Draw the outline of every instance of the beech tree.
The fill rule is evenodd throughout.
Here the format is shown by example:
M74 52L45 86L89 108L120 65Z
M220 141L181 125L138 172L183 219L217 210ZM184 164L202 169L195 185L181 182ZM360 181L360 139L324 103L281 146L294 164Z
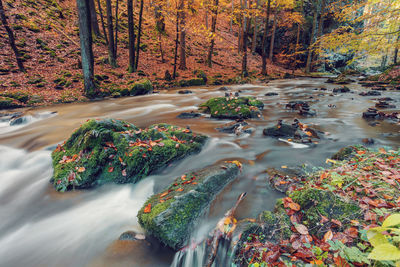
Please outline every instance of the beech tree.
M106 0L107 18L108 38L108 47L109 61L110 65L114 68L118 66L117 65L115 50L114 39L113 20L111 0Z
M85 95L89 97L94 97L96 94L96 87L94 81L94 59L92 47L92 36L90 14L90 9L89 0L77 0L78 15L79 21L79 31L81 52L82 70L83 70L84 84Z
M98 23L96 10L94 0L89 0L90 16L91 25L92 29L92 33L96 36L100 36L100 31Z
M136 47L135 70L139 69L138 68L139 58L140 46L142 27L143 14L144 0L141 0L140 5L139 17L138 28L137 43Z
M8 35L9 43L15 55L17 63L18 66L20 71L25 72L25 68L24 68L22 60L18 49L15 43L15 39L14 34L11 28L9 27L7 19L3 5L2 0L0 0L0 13L1 21L3 25L6 30Z
M215 42L216 28L217 18L218 12L219 0L214 0L214 3L212 7L212 11L213 17L212 15L211 32L211 39L207 57L206 64L209 66L207 67L212 67L212 56L214 48Z
M271 4L271 0L267 0L267 4L266 13L265 23L262 41L262 67L261 74L266 76L267 72L266 64L267 54L266 52L267 38L269 23L270 11Z
M129 42L128 46L129 60L128 72L131 73L135 71L135 41L134 24L133 5L133 0L127 0L127 4L128 22L128 28Z

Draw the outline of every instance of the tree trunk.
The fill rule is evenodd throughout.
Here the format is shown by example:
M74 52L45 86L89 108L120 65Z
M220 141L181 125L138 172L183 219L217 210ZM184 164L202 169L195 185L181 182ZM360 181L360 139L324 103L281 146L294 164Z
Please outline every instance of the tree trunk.
M94 97L96 94L96 89L94 81L94 60L92 46L91 19L90 19L89 0L77 0L78 13L79 21L79 31L81 51L82 67L83 72L84 82L85 95L89 97Z
M254 28L252 42L252 53L255 53L257 40L258 23L258 16L257 16L255 17L254 18ZM260 0L257 0L256 10L257 9L258 11Z
M155 9L156 28L156 29L158 33L158 38L160 53L162 63L166 62L165 61L164 56L164 52L162 46L162 36L164 32L165 34L165 21L164 16L161 11L161 7L160 6L156 6Z
M400 34L399 32L397 39L397 43L395 48L393 60L394 64L397 64L398 62L398 55L399 49L400 43L399 45L400 38ZM400 28L399 29L400 31Z
M248 38L248 33L250 29L250 21L247 21L246 27L242 27L244 28L243 35L243 48L242 67L242 75L243 77L247 77L248 76L247 59ZM244 0L244 4L246 9L247 9L247 0ZM251 2L248 3L251 5ZM246 21L245 19L244 21Z
M119 4L119 0L116 0L116 4L115 17L115 43L114 41L115 46L114 48L115 52L114 52L115 54L116 59L118 56L117 52L118 44L118 19L119 21L118 14Z
M277 19L278 8L276 6L276 9L274 13L274 19L272 32L270 44L269 59L271 61L273 61L273 54L275 38L276 31Z
M184 12L185 6L185 2L184 0L180 0L179 8L180 16L179 14L180 20L180 46L180 55L179 57L180 61L179 65L179 69L184 70L186 69L186 43L185 36L186 38L185 19L185 10Z
M318 39L322 36L323 30L324 15L325 11L325 0L321 0L321 6L320 17L318 22L318 26L317 37ZM319 59L319 54L317 53L316 52L314 57L315 61L318 61ZM318 48L320 48L321 44L319 42L318 44Z
M141 0L140 5L139 17L138 30L138 34L136 50L136 57L135 68L137 71L138 67L139 60L140 46L140 40L141 36L142 28L143 12L144 0Z
M135 41L134 24L133 5L133 1L131 0L127 0L128 23L129 46L128 48L129 52L129 61L128 72L130 73L135 72Z
M109 42L108 47L109 61L110 65L114 68L117 67L115 51L114 40L112 12L111 0L106 0L107 16L107 23Z
M107 47L109 43L108 41L107 32L106 34L106 29L104 21L103 12L101 6L100 0L97 0L98 8L100 16L102 26L103 30L104 37L107 45Z
M230 25L230 33L234 32L233 31L233 23L234 7L234 0L232 0L231 4L232 6L231 10Z
M270 8L271 0L268 0L267 4L266 17L263 35L262 44L262 69L261 74L263 75L267 75L266 60L267 59L266 52L267 37L269 24Z
M91 21L92 33L96 36L100 36L100 31L98 23L97 15L95 5L94 0L89 0L90 15Z
M310 44L308 48L308 52L306 65L305 72L308 73L311 71L312 52L312 46L314 42L314 37L316 30L317 18L318 14L317 9L317 1L315 0L314 3L314 10L313 19L312 32L310 38Z
M211 29L212 37L208 53L206 64L211 68L212 66L212 56L215 43L215 36L217 19L218 11L219 0L215 0L213 8L213 13Z
M0 0L0 13L1 21L3 25L6 30L8 35L9 43L15 55L17 63L18 66L20 71L25 72L25 67L24 69L23 63L18 50L15 43L15 38L11 28L9 27L7 19L3 5L2 0Z
M293 74L294 72L294 71L297 65L297 53L299 48L300 34L300 23L298 23L297 26L297 30L296 41L294 55L293 70Z
M176 77L177 61L178 53L178 49L179 31L179 11L177 6L176 19L176 30L175 47L174 56L174 60L173 67L174 65L173 72L172 78L175 79Z

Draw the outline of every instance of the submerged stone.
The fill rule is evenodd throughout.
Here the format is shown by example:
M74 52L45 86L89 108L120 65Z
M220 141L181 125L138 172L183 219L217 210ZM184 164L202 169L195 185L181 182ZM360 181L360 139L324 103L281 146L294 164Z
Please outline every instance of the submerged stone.
M197 118L201 116L201 113L191 112L184 112L180 114L177 117L177 118L184 119Z
M379 96L382 94L378 91L370 90L372 91L362 92L358 95L363 96Z
M293 137L295 134L297 130L294 126L286 124L282 124L279 128L279 126L275 126L267 128L263 130L263 134L266 136L275 137Z
M238 134L245 133L249 133L249 134L253 132L254 128L250 127L247 122L243 121L235 121L223 125L215 129L219 131L219 132L228 133L233 133Z
M130 123L118 120L108 119L104 120L90 120L77 129L66 142L55 149L52 154L54 173L51 181L58 192L74 189L84 189L110 182L119 183L135 183L148 175L152 172L164 167L170 162L182 158L191 153L199 152L207 137L203 135L197 135L189 130L179 127L166 124L153 125L145 129L140 129Z
M155 237L163 243L174 249L179 249L186 245L196 224L201 216L205 214L216 195L231 181L237 176L240 168L240 162L234 161L207 167L196 171L189 172L177 178L170 186L160 193L155 195L148 199L138 214L139 223L145 229L147 233Z
M211 114L211 118L230 119L236 119L257 118L261 117L261 111L265 105L259 100L254 97L240 97L230 96L228 97L218 97L209 99L208 101L200 105L200 108L203 112Z
M333 93L349 93L350 91L351 90L347 87L345 86L341 86L343 87L335 88L333 89Z

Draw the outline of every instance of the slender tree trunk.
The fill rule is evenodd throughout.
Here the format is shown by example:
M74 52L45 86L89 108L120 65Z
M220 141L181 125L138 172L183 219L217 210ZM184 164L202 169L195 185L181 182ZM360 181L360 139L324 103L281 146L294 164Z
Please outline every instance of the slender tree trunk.
M395 48L393 60L394 64L397 64L398 62L398 55L399 49L400 43L399 45L400 38L400 34L399 32L397 39L397 43ZM400 28L399 29L400 31Z
M317 9L317 2L318 1L314 0L314 10L313 19L312 32L310 38L310 44L308 48L308 52L306 65L305 72L308 73L311 71L312 56L313 50L312 51L312 46L314 42L314 38L316 30L317 18L318 14Z
M109 43L108 41L107 32L106 34L106 29L104 21L103 13L101 5L100 0L97 0L98 10L99 10L100 18L102 26L104 37L107 45L107 47Z
M156 29L158 33L158 38L160 53L162 63L164 63L165 62L164 53L162 46L162 36L164 32L165 34L165 20L163 15L161 11L161 7L160 6L156 6L155 9L156 28Z
M252 53L255 53L257 41L258 25L258 19L259 19L257 15L255 18L254 16L254 28L252 42ZM257 0L256 10L257 9L258 11L260 0Z
M112 11L111 0L106 0L107 16L107 23L109 42L108 46L109 54L109 61L110 65L114 68L117 67L115 51L114 40L113 26Z
M135 41L134 24L133 5L133 1L131 0L127 0L128 23L129 46L128 51L129 49L129 61L128 72L131 73L135 71Z
M94 0L89 0L89 6L90 10L92 33L96 36L100 36L100 31L98 23L97 15L95 5Z
M185 10L184 12L185 6L185 2L184 0L180 0L179 10L180 14L180 33L180 55L179 57L180 61L179 65L179 69L184 70L186 69L186 40L185 17Z
M231 4L232 6L231 10L230 25L230 33L234 32L233 31L233 23L234 7L234 0L232 0Z
M242 75L243 77L247 77L248 76L247 59L248 38L248 33L250 29L250 20L248 20L246 26L245 28L244 26L243 37L243 48L242 67ZM244 0L244 4L246 9L247 9L247 0ZM250 6L251 4L250 0L249 1Z
M140 40L141 36L142 28L143 12L144 0L141 0L140 5L139 17L138 30L137 42L136 51L136 57L135 68L137 71L138 67L139 60L140 46Z
M212 37L209 49L206 64L207 62L208 67L212 68L212 56L214 48L215 42L215 36L217 19L218 11L219 0L215 0L213 8L213 13L211 29Z
M94 60L92 46L92 34L91 30L90 9L89 0L77 0L78 13L79 21L79 29L81 52L82 66L84 81L85 95L89 97L94 97L96 93L96 89L94 81Z
M273 61L273 54L275 39L276 30L277 22L277 17L278 9L276 6L276 9L274 13L274 19L272 32L270 44L269 59L271 61Z
M114 52L115 54L116 59L118 56L117 52L118 44L118 24L119 20L118 15L119 4L119 0L116 0L116 4L115 17L115 43L114 41L115 46L114 48L115 52Z
M262 69L261 74L263 75L267 75L266 61L267 57L266 49L267 39L268 30L269 24L270 8L271 0L268 0L267 4L266 17L263 35L262 42Z
M11 28L9 27L7 19L3 5L2 0L0 0L0 13L1 21L3 25L6 30L8 35L9 43L15 55L17 63L18 66L20 71L25 72L25 69L17 47L16 46L15 42L15 38Z
M172 78L175 79L176 77L177 62L178 52L179 33L179 11L177 6L176 19L176 32L175 45L174 58L174 62L173 67L174 65L173 72Z
M325 0L321 0L321 10L319 19L318 24L317 37L318 39L322 36L323 30L324 17L325 9ZM315 53L314 60L317 61L319 60L319 54L317 53ZM320 49L321 45L318 41L318 49L319 47Z
M294 57L293 68L293 74L294 72L294 71L297 65L297 54L299 46L300 36L300 23L298 23L297 26L297 30L296 41L294 55L295 53Z

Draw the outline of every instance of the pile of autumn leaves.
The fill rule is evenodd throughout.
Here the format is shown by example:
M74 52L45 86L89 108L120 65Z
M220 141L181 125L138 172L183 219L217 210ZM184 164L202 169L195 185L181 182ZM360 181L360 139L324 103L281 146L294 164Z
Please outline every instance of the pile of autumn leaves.
M334 219L330 219L320 214L319 225L323 225L324 230L318 237L310 233L310 229L317 226L303 224L303 219L306 211L302 211L301 206L289 197L282 199L284 211L290 219L289 225L291 234L290 239L283 239L266 241L256 233L250 235L244 245L244 249L241 255L249 266L301 266L307 264L337 266L365 266L372 265L376 260L380 261L381 266L395 266L395 262L400 260L400 229L394 227L392 222L389 229L381 227L389 224L398 214L400 207L400 151L386 150L382 148L377 151L368 150L363 147L353 147L354 152L347 160L341 161L327 160L332 163L333 167L302 177L290 177L283 175L275 175L271 181L272 186L285 192L289 196L293 193L308 189L317 189L331 192L337 196L359 206L361 214L357 215L357 220L349 218L345 222ZM398 222L393 224L398 226L400 222L400 217Z

